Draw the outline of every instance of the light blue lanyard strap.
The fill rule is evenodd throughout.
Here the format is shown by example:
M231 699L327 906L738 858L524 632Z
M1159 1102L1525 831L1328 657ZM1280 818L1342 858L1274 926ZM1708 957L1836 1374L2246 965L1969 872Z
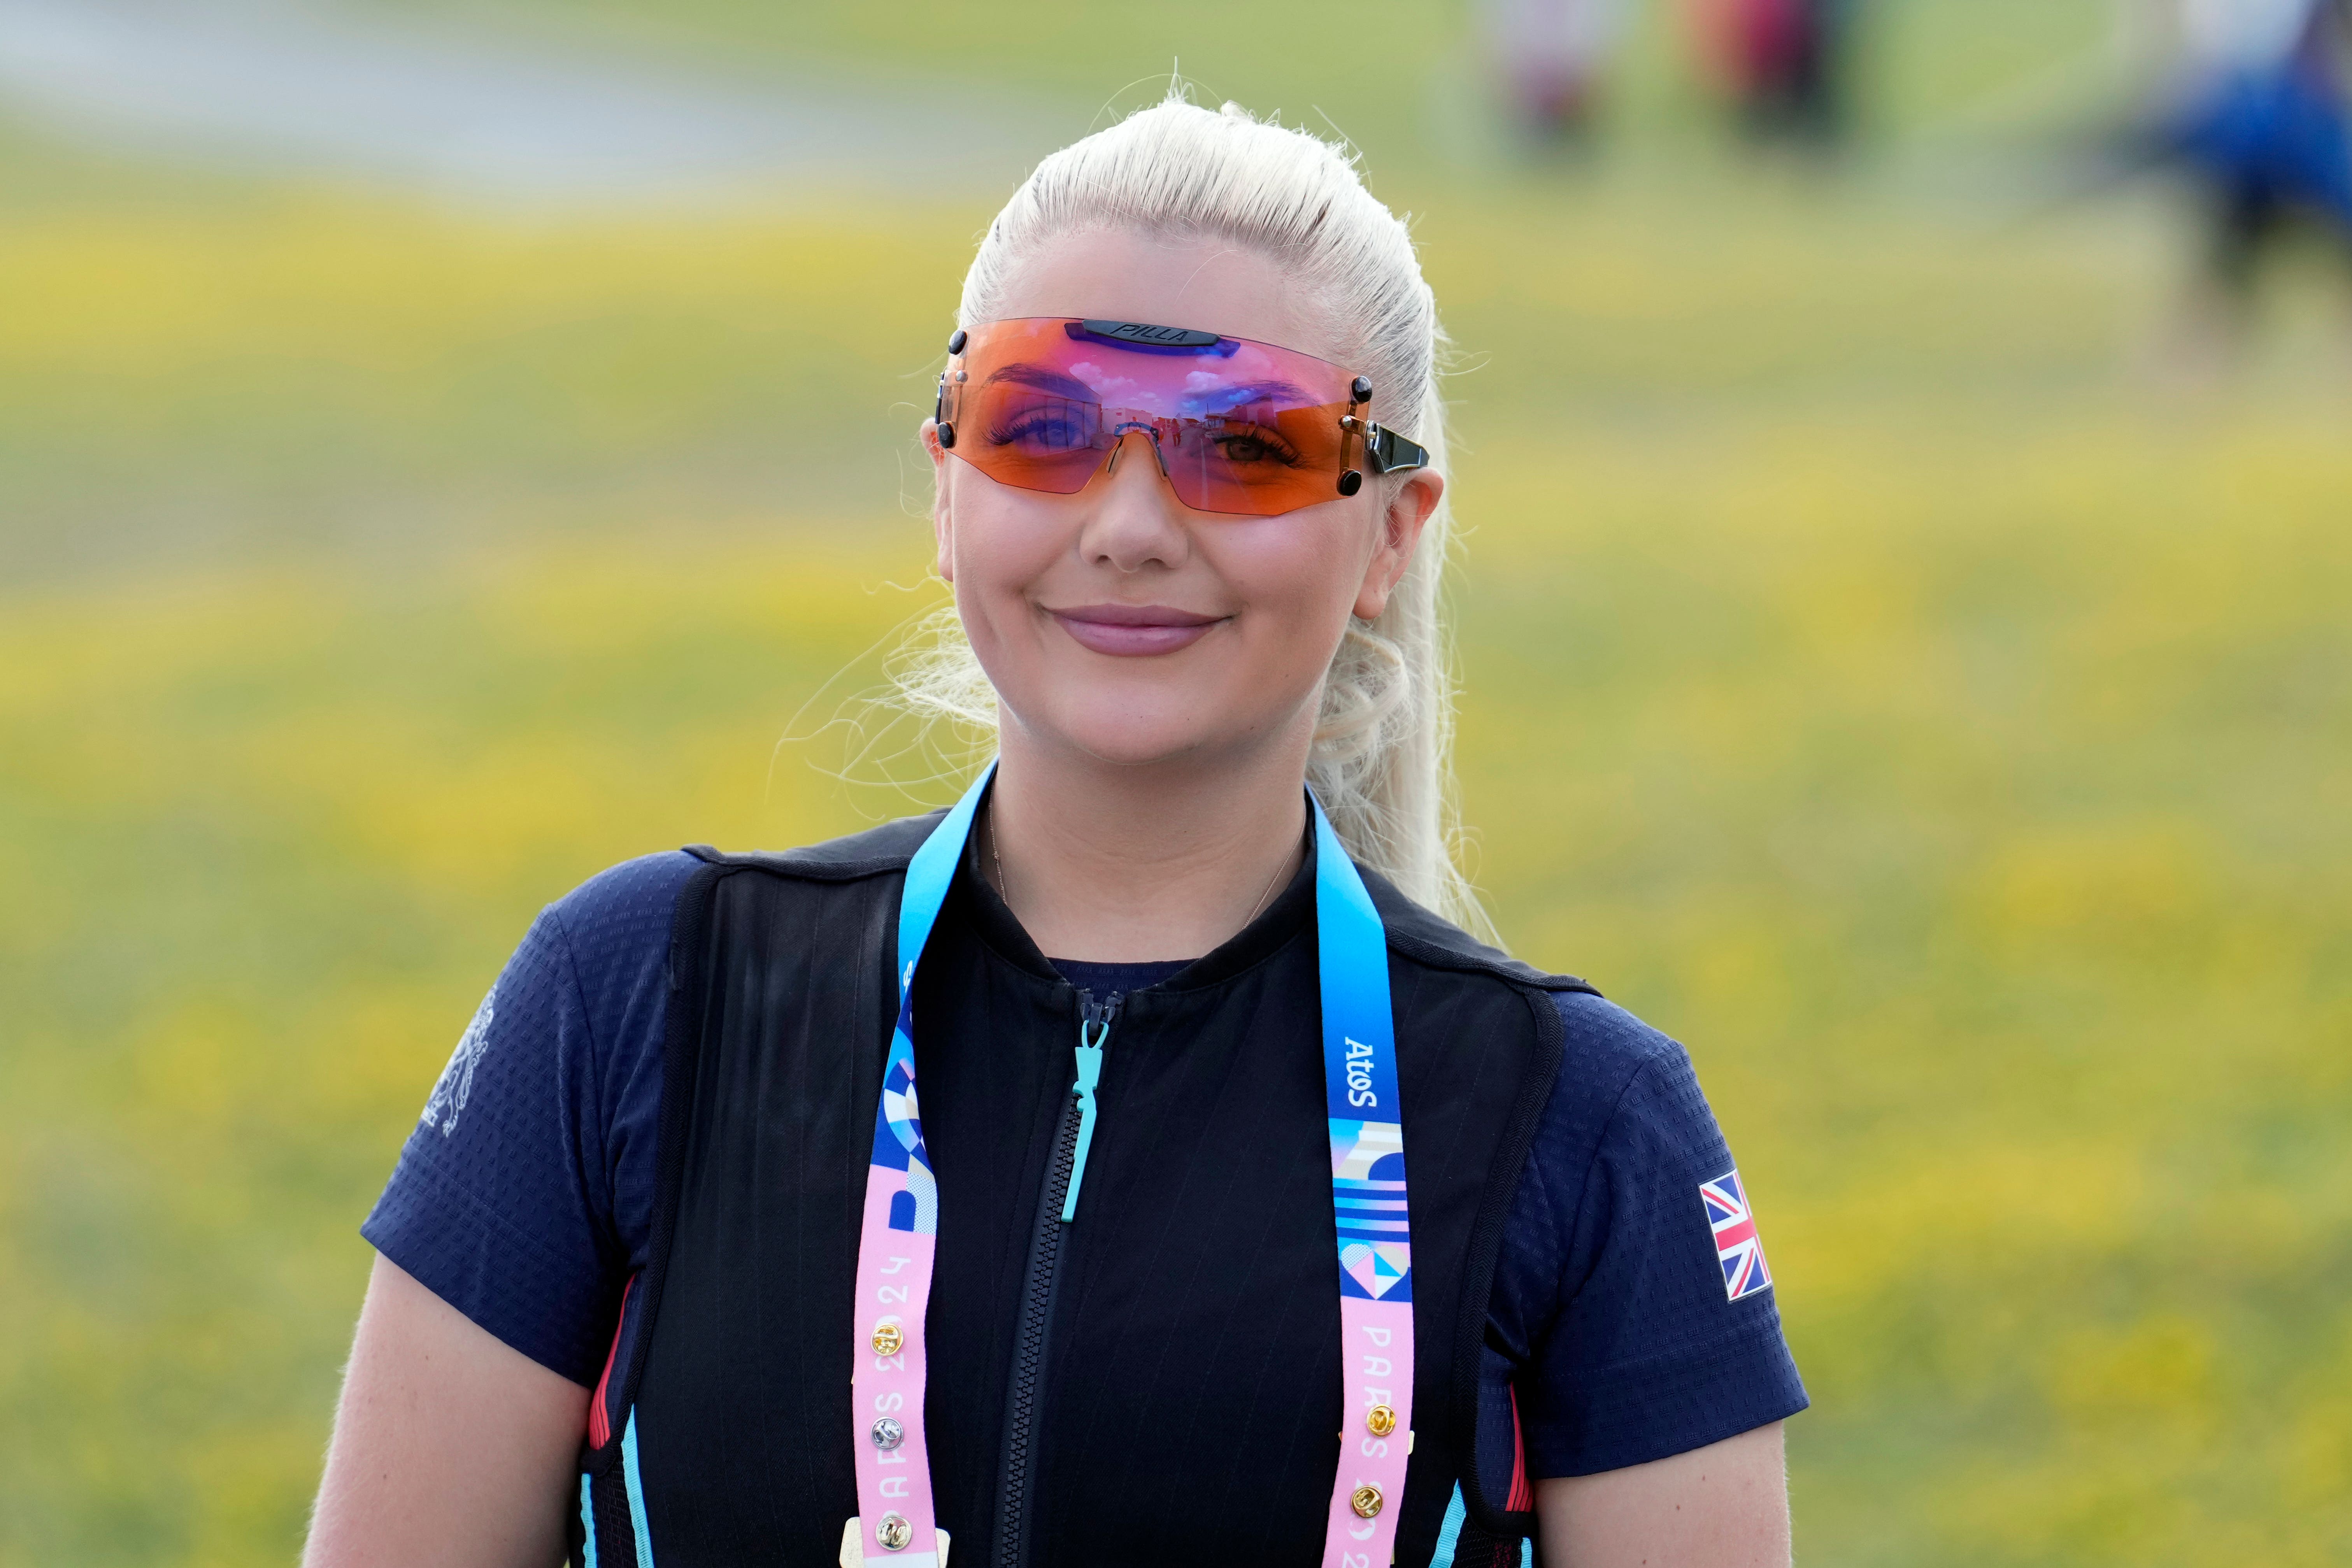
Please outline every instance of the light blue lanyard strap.
M1353 1138L1361 1146L1357 1166L1335 1190L1344 1257L1349 1240L1404 1242L1401 1121L1384 928L1360 876L1321 806L1308 795L1315 837L1317 937L1328 1110L1333 1138ZM992 760L909 859L898 929L901 1005L885 1077L889 1089L911 1089L913 1079L911 999L916 968L957 870L996 765ZM1098 1042L1090 1047L1082 1027L1074 1091L1082 1104L1084 1142L1090 1143L1102 1054ZM1374 1298L1410 1289L1385 1259L1372 1275L1350 1269ZM1064 1217L1075 1212L1076 1174ZM903 1129L896 1142L914 1142ZM877 1127L878 1148L887 1130Z
M916 966L959 867L979 807L997 768L993 759L914 854L908 866L899 918L898 951L901 995L900 1031L906 1034Z
M1391 1556L1411 1428L1412 1349L1410 1228L1385 931L1365 886L1322 808L1309 794L1316 857L1316 931L1343 1338L1343 1394L1351 1415L1371 1425L1347 1434L1330 1510L1326 1561L1387 1562ZM921 1134L912 1037L912 993L917 967L963 857L979 805L995 773L992 761L913 855L907 869L898 925L899 1007L877 1109L873 1170L889 1201L888 1230L929 1237L937 1226L937 1194ZM1073 1218L1085 1153L1094 1130L1104 1043L1081 1029L1074 1089L1081 1113L1080 1149L1061 1217ZM861 1506L926 1549L933 1517L927 1473L906 1477L922 1494L881 1492L906 1500L887 1515L871 1499L861 1470ZM898 1422L911 1452L921 1396L919 1384ZM921 1317L909 1314L906 1327L919 1337ZM929 1296L928 1250L919 1288Z
M1384 930L1361 879L1319 804L1310 799L1317 846L1317 932L1328 1116L1338 1121L1399 1121L1393 1031Z

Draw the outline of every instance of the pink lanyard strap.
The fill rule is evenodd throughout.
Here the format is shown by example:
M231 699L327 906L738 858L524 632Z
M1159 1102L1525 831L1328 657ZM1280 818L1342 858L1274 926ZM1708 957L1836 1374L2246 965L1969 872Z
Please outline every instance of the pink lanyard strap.
M1388 1568L1411 1447L1413 1351L1409 1213L1384 932L1361 880L1320 807L1309 798L1316 836L1318 949L1338 1260L1345 1424L1328 1513L1322 1568ZM961 858L975 815L994 771L992 763L917 851L908 866L899 919L900 1006L885 1068L864 1205L856 1281L852 1423L859 1513L856 1531L866 1563L938 1568L940 1553L924 1434L924 1325L934 1261L939 1192L923 1142L915 1079L911 1000L916 966Z

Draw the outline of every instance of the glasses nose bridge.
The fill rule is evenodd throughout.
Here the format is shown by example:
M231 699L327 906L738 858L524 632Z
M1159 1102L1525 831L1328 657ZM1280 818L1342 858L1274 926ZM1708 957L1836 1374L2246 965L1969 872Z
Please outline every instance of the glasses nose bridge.
M1120 455L1126 449L1129 435L1141 435L1148 443L1163 479L1170 478L1159 420L1130 416L1112 425L1106 434L1109 449L1104 470L1107 475L1115 475Z

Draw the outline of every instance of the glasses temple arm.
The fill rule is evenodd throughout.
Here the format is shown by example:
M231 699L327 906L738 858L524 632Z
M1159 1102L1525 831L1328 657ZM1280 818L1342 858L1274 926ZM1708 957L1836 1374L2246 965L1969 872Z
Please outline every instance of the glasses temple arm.
M1364 440L1368 461L1375 473L1401 472L1425 468L1431 459L1427 449L1375 422L1358 418L1352 413L1339 421L1348 437L1360 436ZM1346 437L1343 437L1343 466L1346 460Z

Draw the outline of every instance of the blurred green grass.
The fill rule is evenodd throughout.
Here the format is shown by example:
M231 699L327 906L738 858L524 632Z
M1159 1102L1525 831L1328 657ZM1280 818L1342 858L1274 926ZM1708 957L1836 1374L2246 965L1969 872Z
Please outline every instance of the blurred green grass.
M2164 390L2143 375L2168 288L2157 214L2122 204L2021 226L1870 170L1829 184L1728 164L1664 140L1580 176L1536 168L1454 178L1402 151L1382 192L1411 207L1458 346L1464 790L1484 887L1520 952L1580 973L1689 1043L1759 1203L1790 1333L1817 1403L1790 1436L1801 1555L1855 1564L2321 1564L2352 1558L2352 903L2349 900L2352 408L2315 295L2286 301L2287 344L2221 387ZM0 146L0 548L13 563L0 604L0 1563L263 1563L295 1550L368 1255L354 1228L472 1005L538 904L613 859L679 842L805 842L908 804L887 788L837 784L834 697L874 679L876 644L930 604L910 432L984 205L522 221L230 178L166 177L16 139ZM2021 75L2004 5L1892 14L1955 65L1889 96L1965 109ZM1364 111L1396 142L1423 110L1370 78ZM1092 81L1068 41L1036 52L1035 80Z

